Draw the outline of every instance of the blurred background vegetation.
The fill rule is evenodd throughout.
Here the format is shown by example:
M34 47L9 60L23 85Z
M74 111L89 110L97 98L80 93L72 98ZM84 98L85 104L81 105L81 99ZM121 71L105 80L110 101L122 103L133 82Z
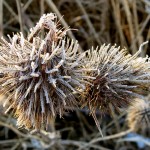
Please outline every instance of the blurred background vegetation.
M52 0L0 0L0 36L7 38L7 34L12 35L17 32L23 32L24 35L27 35L30 28L34 26L42 14L51 12L56 13L61 24L66 28L69 26L72 30L68 32L70 38L78 40L80 45L83 50L89 49L93 46L95 48L105 43L111 43L112 45L115 43L123 48L129 49L129 53L134 54L138 49L141 43L150 39L150 0ZM18 129L16 126L16 120L10 115L5 115L2 107L0 107L0 150L22 150L34 149L45 150L49 149L55 150L60 149L65 150L82 149L97 150L95 149L106 150L110 149L123 150L149 149L150 143L146 142L140 143L138 142L147 139L150 135L148 131L139 130L139 133L133 133L134 138L131 140L127 138L132 135L127 135L126 139L120 136L107 140L105 138L93 143L91 141L100 137L96 126L91 116L89 116L86 108L81 110L77 108L74 108L75 111L67 114L61 119L57 118L54 122L51 123L52 131L46 133L43 131L40 133L35 133L31 134L27 131L23 129ZM122 133L128 129L126 122L126 113L124 110L120 115L112 114L112 117L108 116L100 117L100 112L96 112L99 119L104 136ZM150 43L144 47L141 56L144 57L150 54ZM4 99L5 97L1 95L0 99Z

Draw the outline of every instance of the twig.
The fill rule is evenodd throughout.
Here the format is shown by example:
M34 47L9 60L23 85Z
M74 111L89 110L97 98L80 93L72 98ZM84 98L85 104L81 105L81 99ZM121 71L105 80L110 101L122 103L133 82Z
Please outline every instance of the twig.
M126 135L131 132L132 132L132 129L129 129L129 130L121 132L117 134L112 135L104 137L97 138L92 140L92 141L88 143L89 144L84 147L80 147L80 149L78 150L81 150L86 147L87 147L91 144L97 143L97 142L109 140L117 138L119 138Z
M69 140L62 140L59 142L63 145L74 145L78 147L80 147L84 145L84 146L88 144L89 143L79 141ZM104 149L102 150L110 150L99 145L93 145L91 144L87 146L90 146L88 147L95 148L100 150ZM87 149L87 148L86 147L86 149Z
M20 136L26 138L32 138L40 140L41 139L37 137L29 134L25 134L16 129L14 126L4 123L0 121L0 125L1 125L10 129L15 133Z
M18 142L18 139L11 139L9 140L0 140L0 144L5 144L14 143ZM28 138L20 138L20 140L26 140Z
M132 129L128 129L127 131L120 132L120 133L108 136L104 137L99 137L101 138L94 139L90 142L91 144L102 141L113 139L121 137L126 135L131 132L132 132Z
M11 125L4 123L0 121L0 125L4 126L10 129L15 133L18 135L20 135L22 137L26 137L28 136L22 133L16 129Z
M24 6L23 8L23 12L27 11L26 10L32 2L34 0L28 0Z
M6 1L5 0L3 1L4 5L15 18L18 18L16 14Z
M16 150L20 143L21 143L20 140L20 138L17 142L10 150Z

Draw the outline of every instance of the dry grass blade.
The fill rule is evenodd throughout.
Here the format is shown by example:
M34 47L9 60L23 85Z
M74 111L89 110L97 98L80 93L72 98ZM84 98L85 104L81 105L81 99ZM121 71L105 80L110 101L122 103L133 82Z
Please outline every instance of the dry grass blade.
M0 37L3 36L3 0L1 0L0 3Z
M121 22L121 21L120 6L119 1L114 2L116 1L115 0L111 0L112 6L113 7L114 19L116 23L117 28L120 36L121 41L121 45L125 45L127 48L127 43L122 29Z
M76 0L76 1L84 15L88 26L89 26L90 31L93 33L95 40L99 43L97 44L101 45L101 41L100 41L98 36L93 25L92 26L92 22L91 22L89 17L86 11L83 6L81 1L80 0Z
M129 23L129 28L131 39L132 42L135 38L134 29L132 19L132 17L129 6L129 1L127 0L123 1L122 1L125 11L127 17L128 25ZM133 49L132 54L134 54L135 53L137 48L135 44L133 44Z
M23 31L23 23L24 25L23 20L22 11L21 4L20 0L16 0L18 13L19 21L20 25L20 29L23 34L24 29Z

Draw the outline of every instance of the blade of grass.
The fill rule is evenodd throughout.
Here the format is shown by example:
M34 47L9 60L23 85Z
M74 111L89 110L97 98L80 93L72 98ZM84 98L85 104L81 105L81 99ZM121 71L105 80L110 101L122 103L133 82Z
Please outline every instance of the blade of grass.
M21 32L23 33L24 32L23 29L23 20L22 13L21 8L22 10L21 5L21 4L20 0L16 0L17 7L19 20L20 28Z
M3 0L0 0L0 37L3 36Z

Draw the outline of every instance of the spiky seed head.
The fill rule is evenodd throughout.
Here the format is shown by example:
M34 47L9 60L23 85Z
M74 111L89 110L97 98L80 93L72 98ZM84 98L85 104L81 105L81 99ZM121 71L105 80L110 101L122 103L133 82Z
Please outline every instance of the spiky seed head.
M120 47L116 47L116 45L112 46L103 44L101 47L94 50L93 49L86 52L87 58L86 57L88 63L84 68L88 68L90 64L90 68L96 69L98 70L89 72L89 76L95 77L97 79L92 80L92 86L88 84L87 84L84 97L81 101L82 106L88 106L89 110L95 119L95 114L96 110L101 110L99 111L103 114L111 114L110 104L112 107L113 105L114 110L119 111L119 108L124 108L130 104L133 100L133 97L141 97L140 93L142 93L149 88L150 78L150 69L149 67L150 63L148 59L149 58L138 58L139 52L140 54L141 49L134 55L133 56L129 54L128 53L126 49L121 49L120 51Z
M8 42L3 38L1 39L0 54L0 71L3 75L0 79L0 92L4 94L10 93L3 105L8 105L9 106L6 112L13 109L17 118L17 123L19 127L22 127L40 129L43 124L44 129L48 124L50 119L56 117L57 113L61 117L65 111L71 107L77 106L76 100L73 93L85 88L83 80L84 76L81 70L82 62L84 55L81 55L78 49L78 42L70 41L65 38L66 30L57 29L56 16L52 13L42 16L40 20L34 28L32 28L30 33L26 40L22 33L16 34L11 38L9 36L10 42ZM41 38L41 33L40 35L42 29L46 29L44 38Z
M135 102L128 108L127 113L127 120L129 128L130 128L134 131L138 131L140 129L146 129L150 128L150 102L142 99L137 99L139 98L135 99Z

